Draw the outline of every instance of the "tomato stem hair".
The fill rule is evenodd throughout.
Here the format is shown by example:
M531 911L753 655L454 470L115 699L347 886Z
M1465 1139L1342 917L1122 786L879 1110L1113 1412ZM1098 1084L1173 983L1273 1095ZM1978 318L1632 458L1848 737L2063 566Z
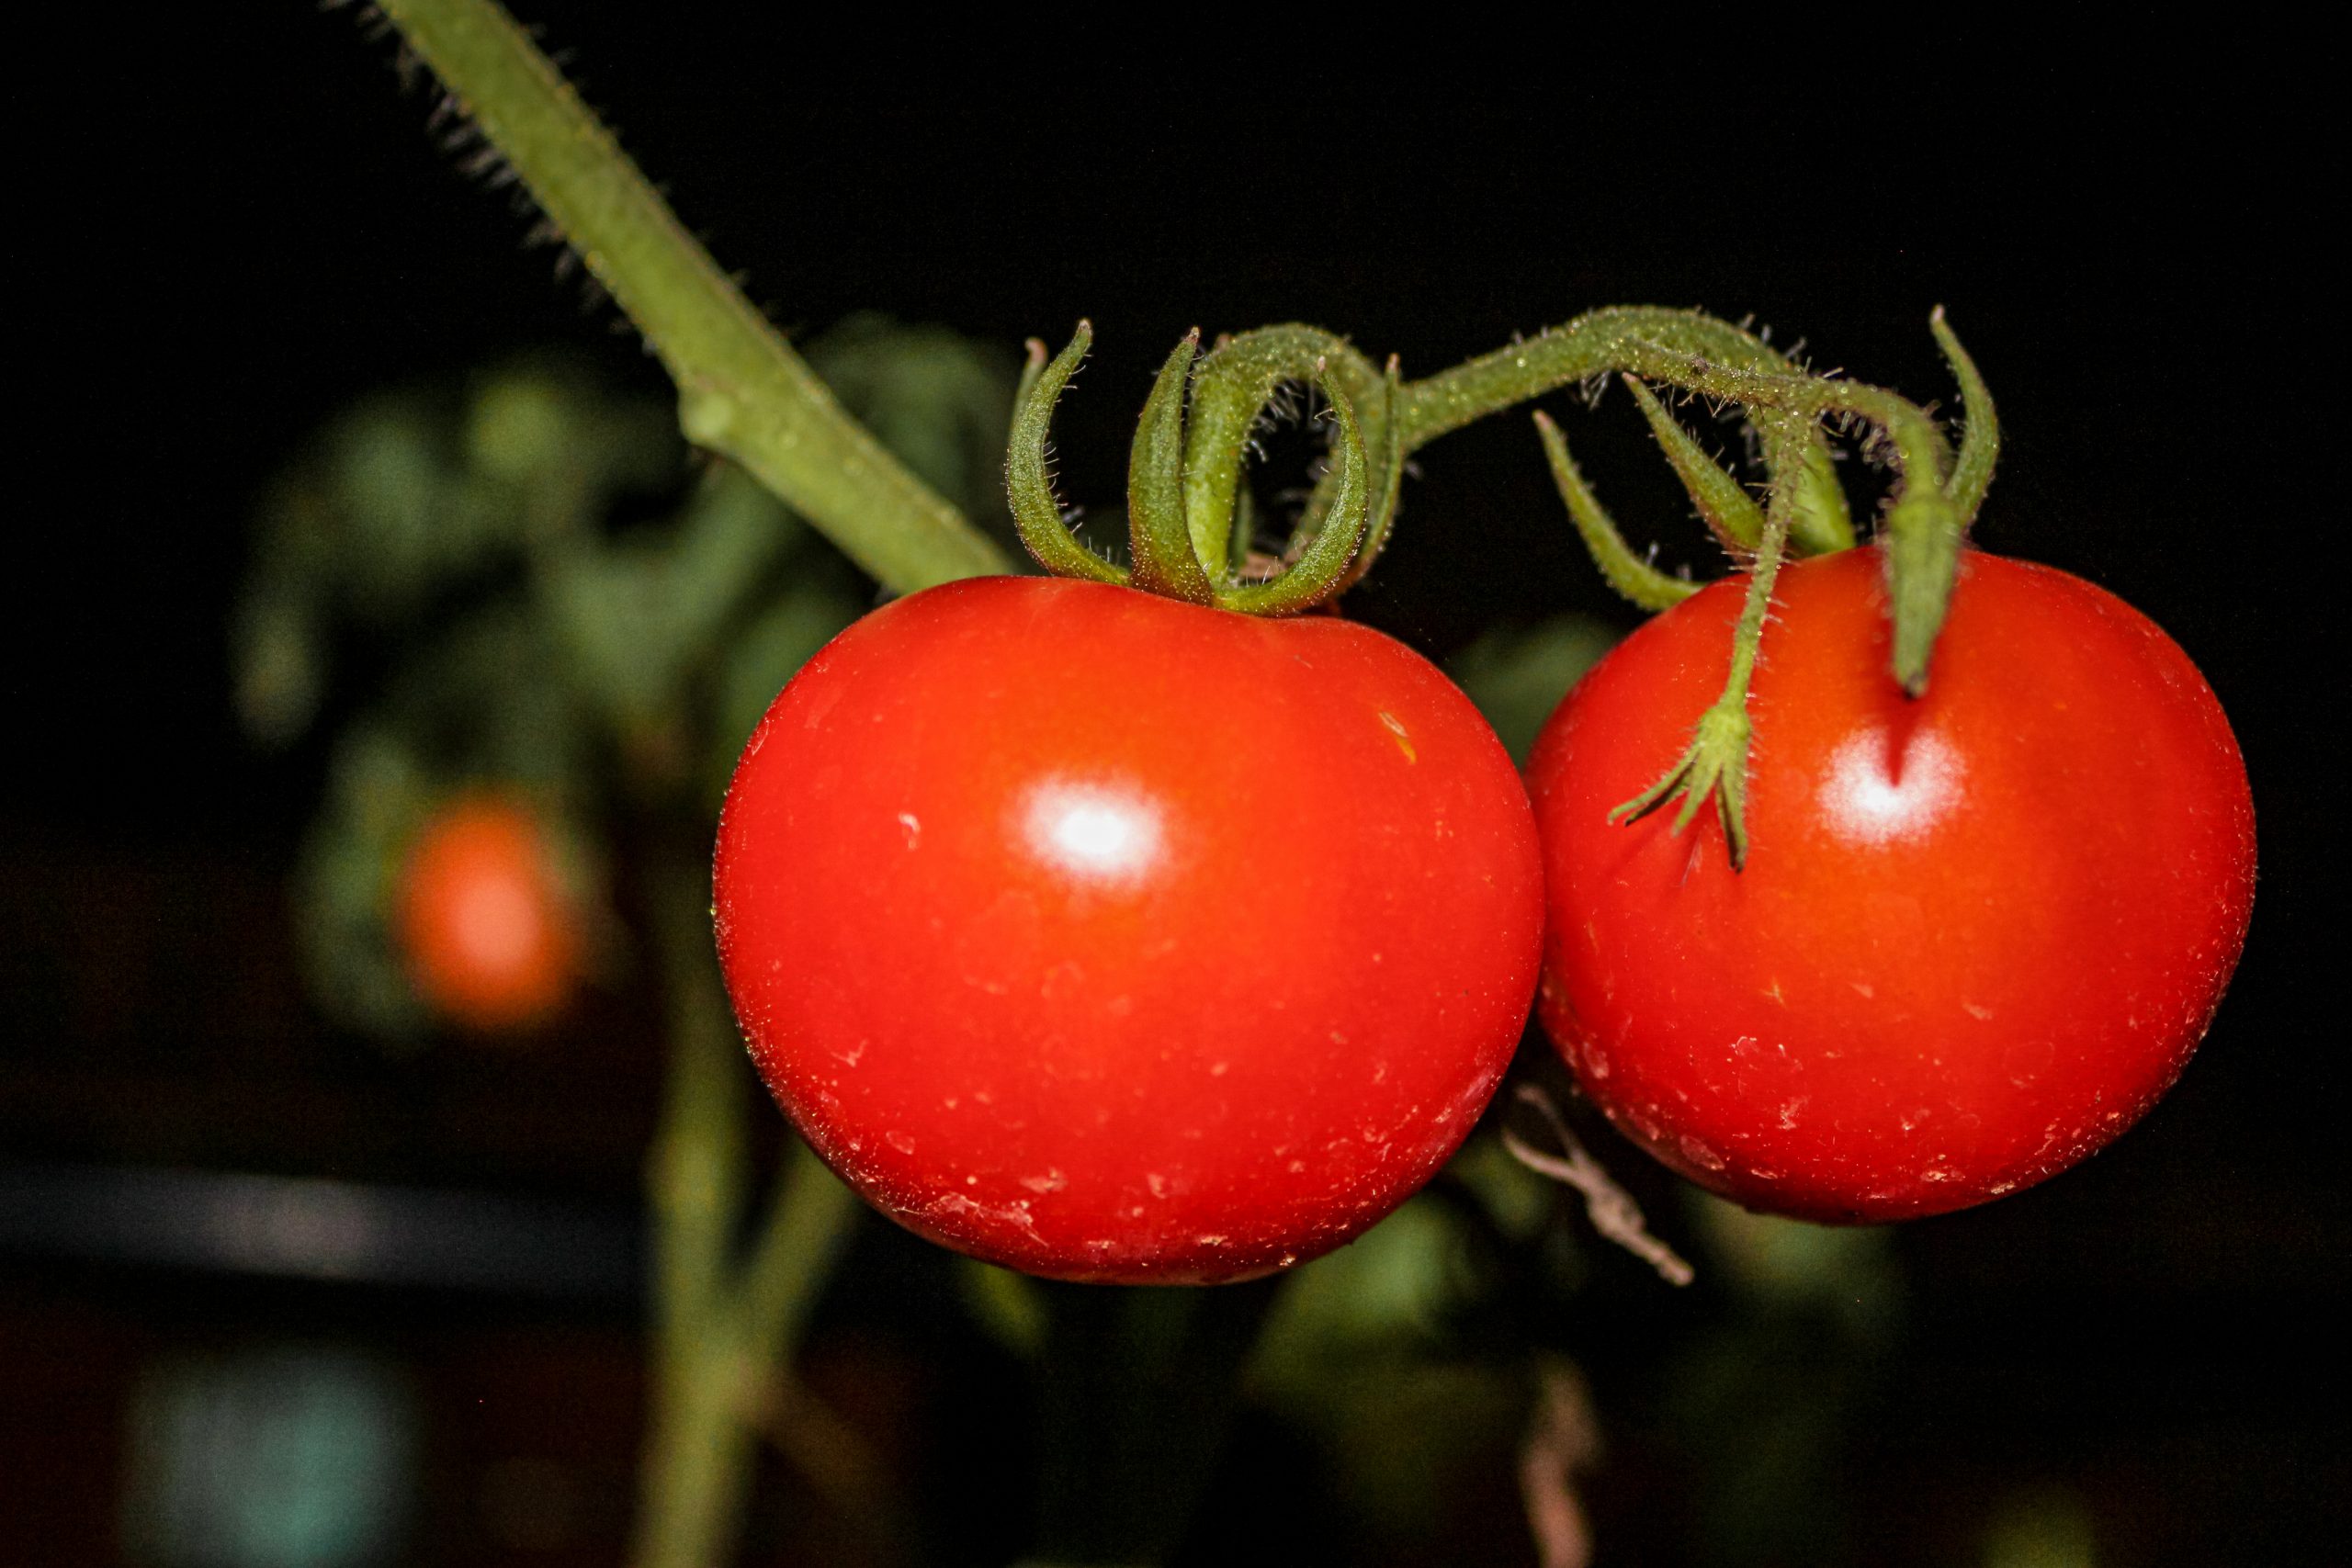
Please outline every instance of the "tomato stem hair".
M1010 567L1001 551L844 411L830 390L694 237L530 37L494 0L381 0L379 8L447 90L450 101L513 171L556 230L641 333L678 388L680 423L689 440L741 464L878 581L899 592Z

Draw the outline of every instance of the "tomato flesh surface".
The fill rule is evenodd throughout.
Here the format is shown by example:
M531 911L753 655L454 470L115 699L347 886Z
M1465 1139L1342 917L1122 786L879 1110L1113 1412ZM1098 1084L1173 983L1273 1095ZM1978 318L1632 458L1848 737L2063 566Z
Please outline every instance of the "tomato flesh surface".
M1531 814L1508 757L1470 703L1423 659L1377 632L1329 616L1271 622L1089 582L1004 577L956 582L895 602L847 630L788 683L747 744L721 818L714 880L721 964L756 1066L781 1105L827 1162L881 1211L919 1234L973 1255L1045 1276L1136 1282L1216 1282L1283 1269L1347 1241L1419 1189L1465 1136L1506 1067L1527 1016L1540 964L1543 879Z
M1607 818L1670 766L1723 683L1747 579L1716 583L1637 631L1589 673L1550 720L1530 761L1529 784L1544 844L1550 920L1539 1015L1584 1087L1623 1131L1690 1179L1751 1207L1830 1222L1896 1220L1962 1208L2041 1180L2092 1154L2135 1122L2171 1085L2207 1029L2241 951L2254 892L2254 823L2244 764L2217 700L2185 654L2153 623L2105 591L2052 569L1968 554L1923 698L1906 700L1888 675L1888 633L1879 552L1858 549L1793 566L1781 576L1752 690L1747 865L1735 874L1712 809L1678 837L1669 808L1626 825Z

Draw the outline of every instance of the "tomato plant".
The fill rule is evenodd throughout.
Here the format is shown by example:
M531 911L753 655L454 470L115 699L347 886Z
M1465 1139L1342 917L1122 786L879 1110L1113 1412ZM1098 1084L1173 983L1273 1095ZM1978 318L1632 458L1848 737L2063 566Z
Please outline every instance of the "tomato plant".
M1091 581L994 578L937 587L884 607L834 640L785 689L749 741L723 811L716 859L717 927L725 974L759 1072L825 1160L883 1211L922 1235L1030 1272L1087 1280L1203 1283L1271 1272L1343 1243L1409 1196L1463 1141L1507 1066L1526 1016L1539 964L1542 893L1532 822L1507 755L1469 702L1418 654L1336 616L1269 621Z
M461 1025L485 1032L526 1027L548 1018L566 999L579 979L582 942L580 919L562 885L544 829L531 808L509 799L487 795L461 798L442 808L419 830L405 858L397 890L397 926L415 986L434 1008Z
M1889 626L1878 550L1833 554L1784 570L1754 683L1745 811L1752 857L1736 873L1714 816L1680 835L1661 816L1612 824L1611 810L1646 786L1688 739L1690 717L1722 682L1745 581L1718 582L1634 632L1571 693L1537 741L1529 777L1545 853L1550 919L1539 1012L1584 1086L1621 1129L1690 1179L1750 1206L1829 1221L1883 1221L1951 1211L2029 1185L2078 1162L2131 1125L2170 1086L2205 1031L2239 954L2253 897L2254 834L2246 774L2220 705L2184 653L2154 624L2115 597L2064 572L1978 553L1965 554L1928 685L1916 700L1887 677Z

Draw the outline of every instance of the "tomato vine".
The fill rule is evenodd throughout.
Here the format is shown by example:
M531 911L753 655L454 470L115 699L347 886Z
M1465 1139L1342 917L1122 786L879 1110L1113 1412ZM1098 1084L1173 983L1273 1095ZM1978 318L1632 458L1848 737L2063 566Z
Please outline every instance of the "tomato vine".
M1990 392L1939 309L1928 322L1962 393L1957 445L1928 412L1887 389L1813 371L1745 327L1693 310L1621 306L1594 311L1417 380L1325 329L1293 322L1177 344L1154 377L1128 457L1125 563L1079 539L1053 491L1046 451L1053 412L1093 340L1087 321L1057 355L1032 344L1007 446L1006 486L1021 542L1051 574L1223 612L1286 618L1325 606L1370 571L1390 535L1408 464L1422 448L1469 423L1565 389L1623 383L1694 507L1743 573L1683 620L1731 644L1724 682L1703 710L1664 717L1683 745L1668 768L1583 821L1625 821L1671 807L1678 833L1713 805L1730 872L1749 861L1751 696L1778 595L1808 558L1839 555L1875 534L1880 550L1837 563L1841 581L1868 566L1883 600L1885 679L1874 694L1924 707L1972 525L1998 461L1999 429ZM944 586L1011 570L1003 553L854 419L690 233L496 0L379 0L384 13L641 332L677 385L679 427L694 444L733 460L908 604L873 620L905 627L1015 585ZM650 1455L646 1562L660 1560L662 1537L718 1534L749 1474L732 1383L774 1371L847 1213L841 1192L805 1161L771 1212L749 1263L734 1265L706 1169L735 1159L717 1077L726 1030L707 1011L681 1021L655 1191L661 1221L665 1375ZM1228 1279L1295 1261L1290 1231L1270 1222L1248 1256L1227 1258L1223 1229L1092 1267L1069 1264L1068 1238L975 1242L959 1190L913 1191L911 1179L812 1113L802 1121L875 1165L861 1183L917 1230L1044 1272L1098 1279ZM1304 387L1329 407L1329 457L1280 544L1263 549L1243 480L1252 438L1268 409ZM1569 517L1611 587L1643 609L1668 611L1704 595L1637 556L1579 470L1556 423L1536 410L1537 437ZM1753 487L1713 458L1669 406L1677 398L1736 407L1754 434L1762 482ZM1893 475L1876 526L1858 528L1835 464L1835 442L1854 435ZM745 1018L770 1077L817 1105L842 1084L790 1060L791 1030ZM721 922L731 963L763 987L841 933L797 932L801 947L773 956ZM702 912L683 882L664 919L674 963L690 967ZM1518 1025L1486 1019L1471 1087L1490 1089ZM722 848L722 903L768 852ZM1094 590L1025 584L1021 598L1066 604L1106 597ZM1670 1163L1718 1169L1663 1133L1639 1132ZM1844 1218L1880 1212L1841 1191L1804 1211ZM1030 1201L1001 1193L997 1217L1034 1234ZM1441 1137L1412 1152L1414 1184L1453 1145ZM1051 663L1030 647L1027 682L1050 696ZM2178 1010L2199 1028L2226 976ZM833 870L853 834L808 852ZM1380 1189L1361 1210L1399 1201L1410 1183ZM1408 763L1420 761L1391 713L1381 710ZM1316 1247L1354 1233L1337 1219L1315 1233ZM1750 1199L1774 1178L1717 1184ZM1509 1000L1526 964L1486 989ZM1009 1167L963 1179L1027 1182ZM2179 1030L2154 1060L2177 1067ZM1238 634L1271 645L1277 628L1242 626ZM1516 797L1509 769L1497 761L1498 794ZM1237 886L1256 869L1238 853L1229 864ZM1252 1196L1279 1195L1280 1182L1252 1179ZM1136 1176L1158 1197L1159 1168Z
M1044 438L1052 405L1092 338L1085 324L1059 356L1033 350L1007 470L1023 542L1047 570L1250 613L1283 615L1316 607L1360 579L1385 543L1405 461L1440 435L1548 392L1617 373L1741 408L1758 432L1770 500L1761 510L1736 479L1716 468L1645 389L1645 412L1699 510L1735 552L1754 555L1756 611L1738 634L1732 678L1675 767L1626 807L1634 815L1682 797L1681 822L1713 799L1737 856L1747 688L1776 563L1789 541L1805 554L1847 547L1855 536L1823 428L1826 422L1860 422L1897 471L1884 522L1894 678L1915 695L1924 688L1966 527L1988 484L1997 443L1988 396L1939 311L1931 324L1962 384L1968 429L1956 458L1931 416L1890 390L1805 372L1754 333L1698 311L1625 306L1598 310L1414 382L1329 332L1292 323L1224 339L1204 355L1191 337L1164 364L1135 443L1129 489L1131 568L1098 557L1069 535L1044 477ZM677 219L522 29L492 0L390 0L382 8L644 334L679 387L681 426L690 440L739 461L897 592L1006 569L994 546L856 424ZM1238 477L1252 426L1283 383L1312 384L1331 402L1339 459L1321 476L1270 577L1250 571L1251 529L1237 525ZM1545 422L1544 443L1573 515L1613 585L1651 607L1680 593L1632 558Z

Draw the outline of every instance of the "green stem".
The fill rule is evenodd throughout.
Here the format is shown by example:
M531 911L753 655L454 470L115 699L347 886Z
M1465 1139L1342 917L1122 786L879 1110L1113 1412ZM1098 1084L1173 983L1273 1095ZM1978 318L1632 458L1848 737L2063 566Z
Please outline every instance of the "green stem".
M1406 453L1476 420L1554 390L1620 370L1653 373L1634 360L1661 349L1722 366L1780 375L1792 369L1788 360L1753 333L1701 312L1650 307L1622 307L1600 310L1405 387L1397 426ZM1798 547L1815 554L1850 547L1856 538L1826 442L1812 419L1756 415L1768 466L1775 479L1787 467L1800 469L1791 529Z
M732 1559L757 1457L759 1399L788 1368L801 1328L854 1223L855 1201L803 1145L788 1162L746 1264L733 1262L746 1172L744 1062L710 953L707 881L694 857L681 857L659 889L657 937L671 1002L671 1055L663 1112L648 1168L656 1264L651 1413L641 1460L640 1495L630 1560L633 1568L709 1568Z
M1949 453L1941 433L1923 411L1890 391L1859 383L1730 367L1666 344L1628 336L1620 344L1633 371L1703 394L1813 421L1835 414L1851 414L1878 427L1887 439L1898 471L1899 487L1884 522L1886 572L1891 604L1893 674L1906 692L1916 697L1925 691L1928 663L1951 601L1963 535L1963 517L1944 490Z
M781 1371L797 1345L819 1295L851 1235L860 1211L856 1197L804 1143L796 1143L742 1272L741 1290L748 1360L762 1381Z
M1736 872L1744 866L1747 844L1744 818L1746 771L1752 729L1746 705L1774 588L1789 539L1795 478L1792 473L1775 485L1736 630L1726 682L1718 700L1701 718L1690 746L1672 768L1645 792L1611 811L1611 820L1636 820L1679 796L1683 803L1672 824L1676 833L1687 827L1702 805L1713 799L1724 833L1728 860Z
M381 0L380 8L453 95L650 344L680 389L682 426L690 440L739 462L888 587L899 592L1011 569L1001 552L860 426L691 235L546 57L494 0Z

